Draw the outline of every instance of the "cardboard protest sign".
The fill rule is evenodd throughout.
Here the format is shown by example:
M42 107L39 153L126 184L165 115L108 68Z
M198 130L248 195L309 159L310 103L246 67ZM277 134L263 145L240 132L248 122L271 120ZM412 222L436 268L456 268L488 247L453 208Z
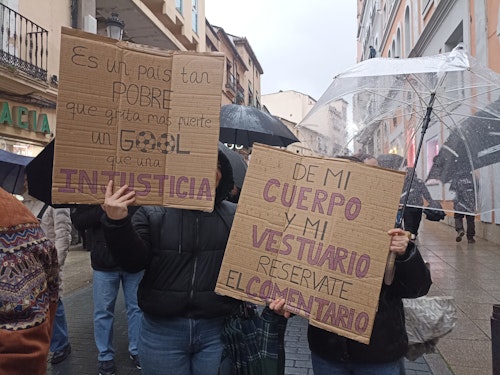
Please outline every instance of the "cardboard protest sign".
M216 288L216 292L239 299L260 303L279 297L285 298L287 310L309 319L311 324L364 343L369 343L391 239L387 233L394 225L405 174L340 159L328 159L302 156L261 145L254 146Z
M213 209L215 193L215 178L224 60L224 54L169 51L110 39L70 29L62 28L59 87L57 111L57 131L55 147L52 194L54 203L102 203L106 184L113 178L116 186L127 185L135 190L138 205L160 205L209 211Z

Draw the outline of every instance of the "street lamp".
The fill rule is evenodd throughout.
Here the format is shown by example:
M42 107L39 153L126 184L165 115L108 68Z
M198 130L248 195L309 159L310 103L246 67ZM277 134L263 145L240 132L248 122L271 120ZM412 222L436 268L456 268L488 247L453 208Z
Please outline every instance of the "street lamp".
M107 36L114 39L121 40L122 40L123 32L125 24L122 20L118 18L118 14L114 12L112 14L111 12L111 17L107 18L106 23Z

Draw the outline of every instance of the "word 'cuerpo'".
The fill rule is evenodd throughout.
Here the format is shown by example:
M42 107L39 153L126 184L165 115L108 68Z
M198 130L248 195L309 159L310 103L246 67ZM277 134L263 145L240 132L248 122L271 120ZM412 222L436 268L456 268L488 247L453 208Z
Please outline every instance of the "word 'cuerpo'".
M313 190L312 188L302 186L298 187L285 182L282 187L280 181L276 179L269 179L266 184L263 191L263 197L265 201L271 203L279 199L284 207L294 207L300 210L304 210L332 216L334 208L344 206L344 215L347 220L354 220L359 216L361 209L361 200L355 196L348 199L342 194L337 192L330 192L320 189Z

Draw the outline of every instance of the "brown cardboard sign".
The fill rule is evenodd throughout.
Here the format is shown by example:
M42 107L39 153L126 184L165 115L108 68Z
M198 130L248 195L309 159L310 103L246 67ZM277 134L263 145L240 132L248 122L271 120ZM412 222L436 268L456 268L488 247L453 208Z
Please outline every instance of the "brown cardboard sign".
M127 185L135 190L138 205L160 205L209 211L213 209L215 193L215 178L224 60L224 54L169 51L110 39L63 27L62 33L57 114L57 130L54 159L52 196L54 203L103 203L105 187L111 178L117 186Z
M369 343L380 292L390 241L387 231L394 226L405 174L340 159L328 159L303 156L261 145L254 145L252 155L215 291L228 296L261 304L278 297L285 298L287 310L309 319L311 324L364 343Z

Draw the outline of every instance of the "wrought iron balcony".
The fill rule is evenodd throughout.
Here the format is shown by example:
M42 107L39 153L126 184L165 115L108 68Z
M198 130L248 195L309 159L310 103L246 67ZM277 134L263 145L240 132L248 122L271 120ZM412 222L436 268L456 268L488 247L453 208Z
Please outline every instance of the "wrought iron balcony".
M7 66L8 68L17 69L24 72L30 76L47 82L48 39L48 31L18 13L5 5L0 4L0 65Z
M245 93L244 89L238 81L237 86L237 93L235 103L238 104L244 104Z

